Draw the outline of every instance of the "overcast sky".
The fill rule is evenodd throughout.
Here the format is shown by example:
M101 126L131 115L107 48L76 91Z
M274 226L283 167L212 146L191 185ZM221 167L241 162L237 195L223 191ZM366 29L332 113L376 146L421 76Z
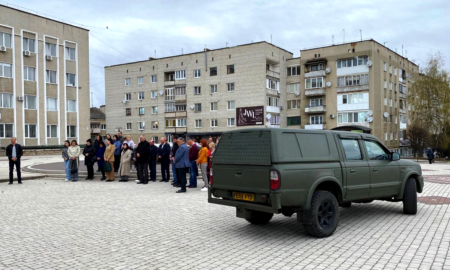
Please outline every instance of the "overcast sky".
M146 59L151 56L161 57L203 50L205 46L211 49L242 44L259 41L270 41L271 34L273 43L299 56L300 49L331 44L333 34L335 43L343 42L343 29L345 29L345 41L360 40L360 28L363 39L372 38L394 50L401 54L403 44L407 57L420 65L424 64L429 55L439 51L444 55L447 68L450 67L450 0L446 0L346 1L331 0L325 1L290 1L276 0L268 1L234 0L194 1L178 0L154 1L80 0L73 2L50 0L8 0L7 2L41 13L83 25L90 30L90 82L94 106L104 105L104 66Z

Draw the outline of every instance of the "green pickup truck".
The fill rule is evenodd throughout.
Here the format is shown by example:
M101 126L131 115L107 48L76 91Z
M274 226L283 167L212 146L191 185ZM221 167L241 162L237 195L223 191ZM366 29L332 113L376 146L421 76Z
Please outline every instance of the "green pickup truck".
M374 200L382 200L396 202L403 201L403 213L408 214L417 214L417 192L422 193L424 184L420 165L414 162L400 159L399 154L391 152L375 137L369 134L335 131L255 128L231 131L223 134L214 154L207 202L211 203L236 207L236 215L253 224L267 224L276 213L291 216L296 212L298 221L302 223L307 233L316 237L326 237L332 235L336 229L339 221L339 207L350 207L352 203L368 203Z

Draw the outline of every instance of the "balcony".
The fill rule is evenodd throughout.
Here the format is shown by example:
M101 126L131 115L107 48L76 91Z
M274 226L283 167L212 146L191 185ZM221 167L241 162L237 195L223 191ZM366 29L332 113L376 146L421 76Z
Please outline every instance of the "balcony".
M266 75L272 77L279 79L280 77L280 73L276 71L270 70L266 70Z
M399 111L401 113L406 113L406 109L404 109L400 108Z
M309 123L305 125L305 129L308 130L322 130L326 129L326 124L325 122L321 124L311 124Z
M266 106L266 112L271 113L280 113L280 107L272 106Z
M101 132L101 129L99 128L92 128L91 131L91 133L93 133L97 134Z
M168 80L164 81L164 86L167 87L172 87L180 85L186 85L186 79L181 79L179 80Z
M369 90L369 86L367 83L366 85L362 85L344 86L338 86L337 91L339 93L351 92L360 91L367 91Z
M170 87L173 86L171 87L175 86L175 81L173 80L169 80L171 81L165 81L164 84L166 87Z
M315 71L311 71L309 72L304 74L305 79L306 78L315 77L325 77L326 75L325 70L319 70Z
M185 111L179 111L175 112L165 112L164 115L165 118L186 118L187 116L187 112Z
M322 113L326 112L326 106L324 105L320 105L322 106L316 106L310 107L312 106L307 106L305 109L305 113Z
M318 89L309 89L305 90L305 95L308 96L321 96L326 95L326 90L324 88L320 88Z
M186 101L186 95L176 95L175 98L176 103L178 101Z
M187 127L166 127L165 129L165 133L186 133L187 131Z
M280 92L276 90L266 88L266 94L270 96L279 96L280 94Z

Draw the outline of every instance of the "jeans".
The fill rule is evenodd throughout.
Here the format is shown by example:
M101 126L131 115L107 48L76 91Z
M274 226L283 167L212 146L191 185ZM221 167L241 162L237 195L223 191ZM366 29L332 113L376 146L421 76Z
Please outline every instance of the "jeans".
M70 168L70 160L64 160L65 170L66 178L68 181L71 177Z
M186 191L186 168L176 168L177 173L178 177L178 181L181 187L181 191L182 190Z
M21 172L20 163L20 159L15 160L17 161L9 160L9 183L13 184L13 176L14 166L16 166L17 175L18 183L21 183Z
M150 180L154 181L155 179L156 181L156 166L157 160L150 160Z
M197 187L197 177L198 171L196 161L191 161L190 164L189 175L190 173L189 186L196 187Z
M200 164L200 168L202 176L202 180L204 181L204 186L207 187L208 187L208 179L209 181L207 174L207 167L208 163L202 163L204 164Z
M139 162L138 164L137 162L138 172L137 170L138 180L143 183L148 183L149 178L148 177L148 163L146 162Z
M173 176L174 182L173 180L174 184L178 184L177 172L176 172L177 170L174 163L172 163L172 170Z

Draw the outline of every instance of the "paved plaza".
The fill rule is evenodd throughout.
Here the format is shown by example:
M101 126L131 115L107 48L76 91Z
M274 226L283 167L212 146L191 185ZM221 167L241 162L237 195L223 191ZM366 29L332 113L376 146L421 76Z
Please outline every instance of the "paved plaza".
M24 181L23 185L0 183L0 269L333 269L450 269L449 245L450 241L450 165L443 163L423 164L425 179L424 193L419 194L418 214L414 216L402 215L402 203L380 202L376 201L368 204L353 204L351 208L341 208L340 225L332 237L321 239L308 237L294 216L290 218L278 215L266 226L255 226L235 217L235 208L207 204L207 193L198 189L190 190L185 194L176 194L175 189L167 183L151 183L145 186L129 183L90 181L68 182L46 178L38 180Z

